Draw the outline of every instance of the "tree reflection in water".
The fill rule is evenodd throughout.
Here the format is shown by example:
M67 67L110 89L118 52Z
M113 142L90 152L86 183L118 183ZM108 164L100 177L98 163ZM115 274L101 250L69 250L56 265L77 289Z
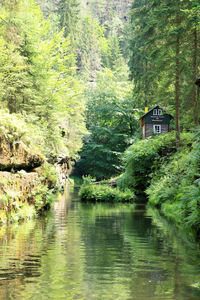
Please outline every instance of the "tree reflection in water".
M32 299L43 300L76 299L95 300L114 299L123 300L139 299L143 300L150 299L199 299L200 293L198 287L199 279L199 252L194 243L182 242L178 235L172 230L170 224L163 221L152 211L146 212L143 206L138 208L131 205L81 204L74 193L71 198L68 193L57 202L51 212L44 216L30 222L18 225L2 226L0 230L0 300L18 299L23 300Z

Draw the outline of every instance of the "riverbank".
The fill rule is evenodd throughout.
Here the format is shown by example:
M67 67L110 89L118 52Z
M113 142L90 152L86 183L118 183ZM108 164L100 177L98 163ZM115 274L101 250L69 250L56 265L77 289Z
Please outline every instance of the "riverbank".
M89 176L87 179L86 177L80 189L79 195L82 201L87 202L94 202L119 203L119 202L124 203L133 203L135 199L135 194L129 189L123 190L123 191L116 187L114 187L114 188L107 183L94 183L91 179L90 181Z
M139 141L128 148L124 155L124 161L125 171L116 181L118 194L128 189L135 195L134 201L137 201L137 197L142 195L147 196L148 205L156 207L164 216L171 220L181 229L189 230L194 237L199 239L200 231L200 204L199 200L200 196L200 175L199 170L200 160L199 156L200 148L200 138L199 134L181 133L181 143L179 149L176 148L176 142L175 133L172 132L167 134L154 137ZM92 195L98 192L99 187L94 185L83 189L88 191L88 196L93 191ZM103 193L102 199L105 193ZM107 201L105 199L101 201ZM92 197L87 196L92 199Z
M0 111L0 223L15 222L32 218L39 212L50 207L53 200L54 195L60 188L63 183L59 178L61 176L56 163L52 164L49 163L45 155L45 150L43 137L37 134L37 127L29 126L25 121L21 115L10 114L4 111Z
M162 215L173 221L179 228L189 230L198 240L200 232L200 204L199 199L200 195L199 182L199 168L200 160L199 155L200 145L199 134L182 133L180 146L178 150L176 148L175 132L140 141L132 146L126 151L124 159L126 167L125 173L118 179L118 185L122 188L127 187L131 188L137 193L144 192L148 197L148 205L158 208Z

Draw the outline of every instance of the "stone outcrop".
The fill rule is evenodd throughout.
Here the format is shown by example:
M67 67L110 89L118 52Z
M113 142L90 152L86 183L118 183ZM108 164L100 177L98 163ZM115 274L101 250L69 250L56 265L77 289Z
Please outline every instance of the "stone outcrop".
M25 216L29 217L29 211L34 214L38 211L48 208L50 206L52 199L51 193L55 193L60 186L65 187L67 179L71 170L70 158L66 157L56 157L55 160L48 163L44 153L45 143L44 138L37 135L34 130L37 130L37 127L33 128L28 125L22 117L14 114L10 114L0 110L0 222L7 222L9 219L14 220L25 218Z
M57 172L59 175L59 182L62 187L64 187L66 183L66 181L69 177L70 173L71 174L74 161L72 160L67 156L59 156L57 160L57 167L56 165Z
M0 223L4 222L28 218L37 211L44 209L50 205L51 199L49 190L55 191L57 182L57 174L54 166L47 163L44 157L44 139L35 133L36 127L35 128L26 123L22 116L11 114L0 110Z
M42 165L44 163L44 159L38 154L31 153L23 142L19 142L12 144L7 141L3 138L1 138L0 143L0 170L11 171L12 169L16 170L20 170L22 169L28 171L30 171L37 167Z
M37 192L37 188L40 183L39 175L35 172L27 173L24 171L19 172L15 174L14 174L10 172L7 172L3 171L5 172L0 172L0 208L5 208L5 206L8 206L13 205L13 200L28 201L29 205L34 203L34 196ZM4 199L6 196L6 202Z
M0 222L6 222L11 214L13 216L13 212L17 212L23 205L23 203L35 204L36 199L38 196L40 200L37 206L37 210L45 206L45 195L47 190L47 186L46 181L43 186L42 178L44 177L44 173L35 171L35 169L43 165L44 161L43 157L39 154L37 154L35 150L31 149L31 145L27 146L23 141L13 142L10 141L3 136L1 136L0 139Z

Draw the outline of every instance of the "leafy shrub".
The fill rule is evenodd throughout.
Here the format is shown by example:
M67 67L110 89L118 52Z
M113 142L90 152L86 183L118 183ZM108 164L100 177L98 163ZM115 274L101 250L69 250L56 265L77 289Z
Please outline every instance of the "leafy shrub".
M125 169L125 173L118 179L117 184L121 189L128 188L132 189L137 193L144 192L151 182L151 178L153 173L160 169L161 165L165 162L169 160L171 155L176 152L176 144L175 135L173 132L166 134L157 136L153 138L149 138L138 142L129 147L125 153L124 158ZM187 133L183 133L181 137L182 145L191 145L191 135Z
M10 214L11 214L10 219L13 222L18 222L20 220L28 220L36 216L36 211L34 206L29 204L26 201L25 203L21 203L21 206L16 211L12 210Z
M97 184L91 183L91 178L87 179L86 179L79 192L79 195L82 201L103 202L112 202L110 203L119 202L133 202L135 198L135 196L133 192L127 189L124 191L120 191L120 189L111 187L111 186L104 184Z
M23 147L27 149L29 153L35 153L40 154L40 155L44 153L45 142L44 141L43 134L41 134L41 131L39 127L34 125L28 124L25 120L21 114L10 114L6 111L0 110L0 134L1 140L3 139L7 141L11 146L16 147L21 143Z
M60 188L59 186L58 179L58 171L57 173L56 167L48 163L44 163L40 168L40 170L38 170L39 176L40 174L40 179L42 183L47 185L49 189L53 189L56 190Z
M172 157L170 163L163 165L159 172L153 178L150 186L146 191L149 196L149 204L160 208L163 214L174 221L179 226L192 229L194 233L198 236L200 232L200 159L199 155L200 151L200 142L197 135L196 137L191 150L182 147L179 152Z

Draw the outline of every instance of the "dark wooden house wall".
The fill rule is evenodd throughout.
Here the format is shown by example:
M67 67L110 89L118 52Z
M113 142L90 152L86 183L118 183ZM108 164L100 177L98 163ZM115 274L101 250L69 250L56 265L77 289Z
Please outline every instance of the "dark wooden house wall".
M153 108L148 112L142 116L140 125L142 130L142 134L143 138L147 138L155 135L157 133L154 133L154 125L160 125L161 127L161 134L169 132L170 124L171 119L173 119L173 116L164 112L162 108L160 106L156 106ZM158 113L158 109L160 111L161 109L162 113L162 114L157 114L155 115L153 114L156 109L157 113Z
M145 137L144 135L143 133L143 138L148 138L146 137L154 136L153 128L154 127L152 126L156 124L147 124L143 125L145 126L145 131L144 129ZM161 134L164 133L170 132L169 131L169 125L167 124L160 124L161 126Z

